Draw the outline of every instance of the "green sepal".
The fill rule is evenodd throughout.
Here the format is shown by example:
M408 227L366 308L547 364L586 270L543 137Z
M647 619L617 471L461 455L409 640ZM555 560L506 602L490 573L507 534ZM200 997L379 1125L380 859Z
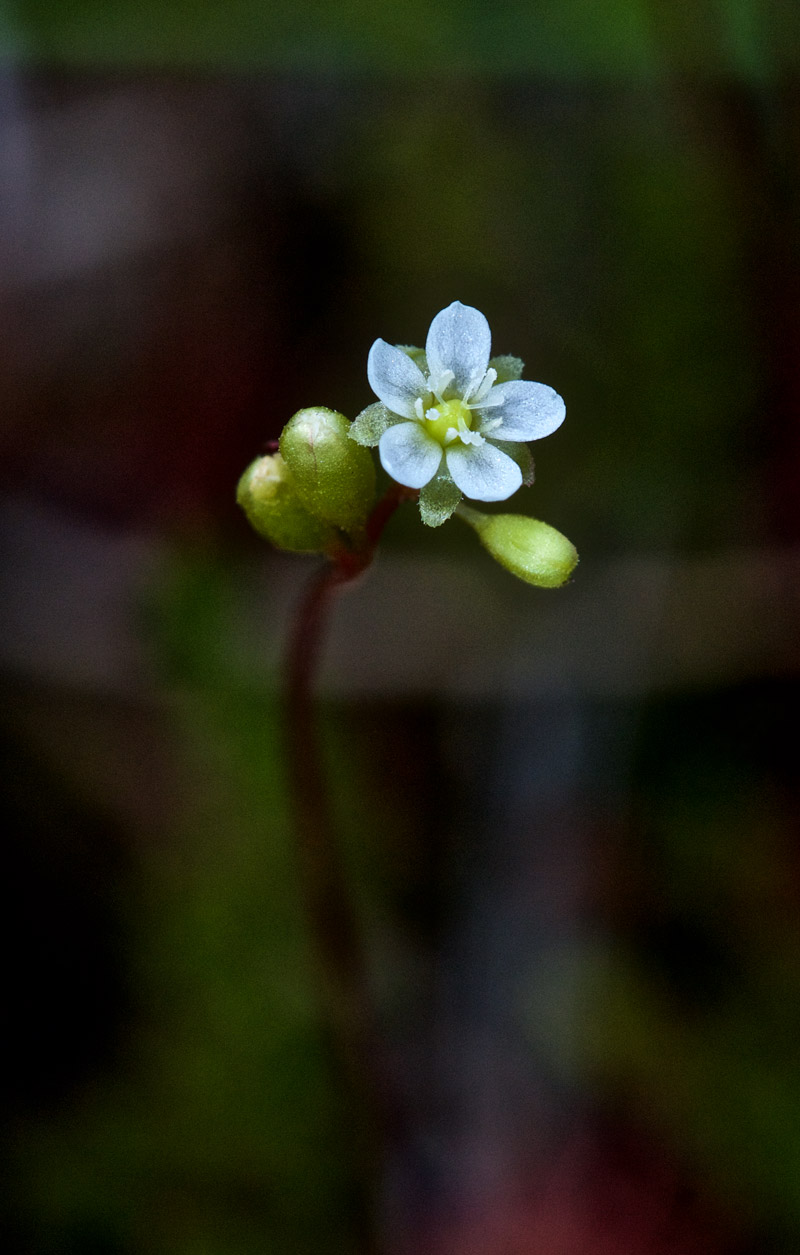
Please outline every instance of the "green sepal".
M286 424L280 438L280 451L293 475L296 491L302 504L312 515L349 533L356 533L361 530L373 503L375 490L375 471L372 455L350 437L351 423L344 415L324 407L309 407L298 412Z
M253 529L277 548L293 552L316 553L325 551L337 542L337 535L334 529L309 513L301 503L295 489L292 475L280 453L256 458L241 476L237 488L237 502L244 511Z
M533 458L528 445L524 443L494 440L492 442L495 446L514 460L520 468L523 478L522 482L524 486L531 486L534 481L534 465Z
M397 347L407 354L418 367L424 375L429 374L428 369L427 356L425 350L416 346L406 345L398 345Z
M438 527L449 519L461 501L462 494L446 470L437 473L420 491L419 506L422 522L431 527Z
M525 516L510 514L485 515L462 504L458 509L458 516L475 530L483 547L507 570L526 582L542 588L557 588L565 583L578 563L578 554L571 542L559 532L545 523Z
M509 355L501 355L491 359L488 364L489 368L493 368L497 373L496 384L517 380L521 378L524 367L523 361L517 357Z
M378 444L383 433L390 427L405 420L391 412L379 401L365 408L350 425L349 433L350 439L365 447L373 447Z

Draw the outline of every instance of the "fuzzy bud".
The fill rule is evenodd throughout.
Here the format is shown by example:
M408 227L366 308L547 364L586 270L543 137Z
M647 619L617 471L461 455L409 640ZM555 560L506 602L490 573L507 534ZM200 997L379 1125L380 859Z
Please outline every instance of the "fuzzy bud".
M280 549L296 552L312 553L325 551L337 539L334 530L306 510L297 494L292 474L280 453L257 458L242 475L237 488L237 503L241 506L254 530Z
M565 583L578 563L578 554L571 542L557 530L538 520L517 514L499 514L485 515L461 504L457 511L458 516L476 531L482 545L500 565L522 580L541 588L557 588Z
M311 407L299 411L286 425L280 438L280 451L293 476L296 492L302 504L312 515L350 533L360 531L373 504L375 488L375 471L372 457L368 450L349 438L351 424L344 415L323 407Z

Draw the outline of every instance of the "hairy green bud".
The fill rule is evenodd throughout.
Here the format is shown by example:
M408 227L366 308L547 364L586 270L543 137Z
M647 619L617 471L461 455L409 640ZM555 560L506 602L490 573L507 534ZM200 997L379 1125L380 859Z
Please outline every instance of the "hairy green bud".
M278 548L295 552L315 553L324 551L337 540L335 530L308 512L301 502L296 490L293 475L280 453L257 458L242 475L237 488L237 503L241 506L254 530Z
M524 581L542 588L557 588L565 583L578 563L578 554L571 542L562 534L544 522L517 514L499 514L485 515L461 504L457 510L458 516L475 530L483 547L506 569Z
M372 457L368 450L349 438L351 424L344 415L323 407L311 407L298 411L286 425L280 437L280 451L293 476L297 494L304 507L313 515L350 533L359 531L363 526L374 500L375 486L375 471Z

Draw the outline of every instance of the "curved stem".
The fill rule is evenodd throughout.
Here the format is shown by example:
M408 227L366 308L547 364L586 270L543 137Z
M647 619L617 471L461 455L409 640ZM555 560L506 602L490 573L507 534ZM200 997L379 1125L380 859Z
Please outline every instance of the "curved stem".
M343 865L330 804L314 712L313 693L328 617L336 594L368 568L387 521L401 503L418 495L394 483L375 507L366 524L362 548L340 551L312 577L298 606L289 639L286 659L285 720L288 779L294 810L301 876L311 932L317 954L327 1017L338 1053L353 1087L362 1098L373 1134L383 1144L396 1118L384 1067L364 948ZM382 1156L370 1155L373 1173ZM374 1226L367 1245L375 1250Z
M320 965L328 1012L338 1046L349 1069L357 1065L363 1054L364 1009L368 999L364 961L332 820L312 700L312 683L317 669L328 612L336 591L354 577L338 564L329 564L314 575L299 605L290 641L287 661L286 724L288 768L306 907Z

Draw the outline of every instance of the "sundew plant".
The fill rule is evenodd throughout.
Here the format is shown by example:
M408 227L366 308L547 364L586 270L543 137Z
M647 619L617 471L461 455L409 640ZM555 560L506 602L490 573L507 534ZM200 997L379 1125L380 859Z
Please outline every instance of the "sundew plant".
M369 568L388 520L402 504L417 503L422 524L436 529L454 516L473 529L485 550L511 574L539 588L555 589L567 582L578 560L573 544L548 524L519 513L485 513L471 504L504 502L534 479L529 443L552 434L565 419L565 404L553 387L522 379L523 361L513 356L492 356L489 323L480 311L456 301L433 317L424 349L375 339L367 361L367 379L376 398L352 422L341 413L319 406L302 409L286 423L275 451L254 460L240 479L237 499L255 530L278 549L323 557L299 603L288 641L285 668L286 755L307 913L318 957L327 1019L338 1056L369 1123L371 1140L380 1153L402 1120L386 1066L360 934L339 855L313 717L312 692L328 609L336 592ZM377 498L375 449L389 484ZM374 1199L366 1198L366 1228L374 1233Z

